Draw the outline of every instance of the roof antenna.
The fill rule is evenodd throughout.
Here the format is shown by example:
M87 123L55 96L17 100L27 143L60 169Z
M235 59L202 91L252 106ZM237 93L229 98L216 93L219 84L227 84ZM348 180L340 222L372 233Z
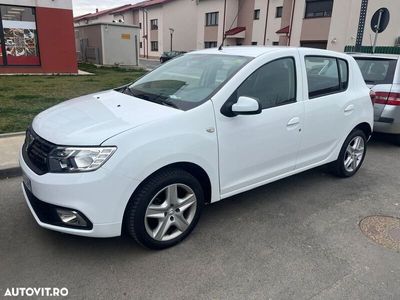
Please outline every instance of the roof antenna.
M232 23L227 31L231 30L234 23L237 19L239 14L240 9L240 5L239 3L238 11ZM223 50L223 45L227 37L226 33L224 31L224 36L222 41L219 47L218 48L219 51Z

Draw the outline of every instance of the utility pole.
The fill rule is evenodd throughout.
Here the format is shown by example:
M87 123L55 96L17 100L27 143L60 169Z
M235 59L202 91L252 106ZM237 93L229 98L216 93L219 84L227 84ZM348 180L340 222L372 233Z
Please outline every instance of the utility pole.
M173 36L174 30L173 28L169 28L170 34L170 50L172 53L173 49Z
M268 22L269 8L270 4L270 0L267 0L266 13L265 23L264 34L263 44L265 47L266 43L267 30Z

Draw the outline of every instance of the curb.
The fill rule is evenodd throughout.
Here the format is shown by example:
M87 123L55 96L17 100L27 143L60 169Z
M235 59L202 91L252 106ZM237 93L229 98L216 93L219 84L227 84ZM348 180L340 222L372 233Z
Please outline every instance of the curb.
M18 136L25 135L26 132L24 130L23 132L19 132L7 133L0 134L0 138L5 138Z
M4 169L0 169L0 181L1 179L5 179L21 176L22 172L21 168L18 166L16 167L12 167Z

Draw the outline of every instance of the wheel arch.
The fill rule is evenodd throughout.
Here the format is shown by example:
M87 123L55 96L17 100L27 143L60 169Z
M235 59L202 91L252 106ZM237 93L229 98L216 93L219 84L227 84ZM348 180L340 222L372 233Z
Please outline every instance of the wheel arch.
M139 190L148 180L150 178L156 174L166 169L173 168L182 169L188 172L192 175L198 180L202 187L205 194L204 193L205 204L211 203L212 195L212 186L210 178L206 171L202 167L197 164L190 162L174 162L176 163L171 163L164 166L158 169L147 176L136 188L133 192L129 200L132 199ZM123 232L126 222L126 212L130 201L128 201L125 206L122 223L122 228Z
M365 122L359 124L355 127L354 127L352 131L357 130L355 129L359 129L362 130L365 134L367 138L368 139L369 139L372 133L372 129L369 123Z

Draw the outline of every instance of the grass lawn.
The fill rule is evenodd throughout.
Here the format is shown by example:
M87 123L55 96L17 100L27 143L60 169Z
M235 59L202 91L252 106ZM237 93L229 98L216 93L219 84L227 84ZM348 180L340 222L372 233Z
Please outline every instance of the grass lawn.
M78 67L82 70L96 74L91 76L0 76L0 133L24 131L38 113L60 102L76 97L95 92L114 88L133 81L145 73L141 70L128 70L116 68L98 68L92 65L83 64Z

